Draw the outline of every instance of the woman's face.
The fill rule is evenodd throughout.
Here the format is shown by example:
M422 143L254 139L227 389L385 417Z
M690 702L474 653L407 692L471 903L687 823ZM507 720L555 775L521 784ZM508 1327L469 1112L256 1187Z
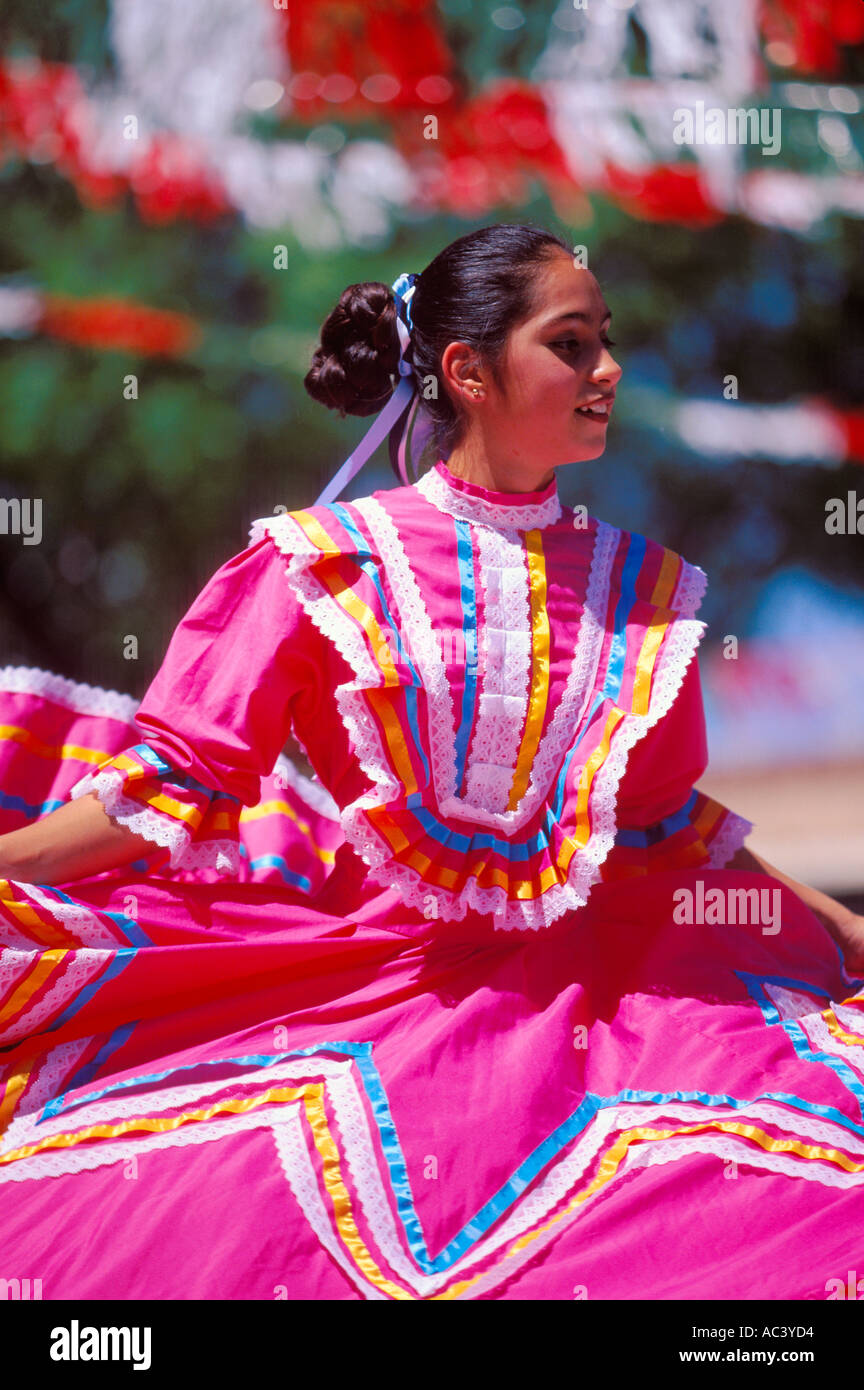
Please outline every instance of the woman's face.
M535 487L545 484L555 466L597 458L605 449L609 415L622 370L611 354L608 335L610 315L594 275L563 252L538 271L533 313L510 333L499 372L505 389L501 392L487 368L465 344L450 344L445 355L453 354L450 377L470 418L468 448L471 452L481 441L484 454L522 479L536 476ZM597 411L592 414L579 409L594 401ZM475 384L481 391L479 398L472 395Z

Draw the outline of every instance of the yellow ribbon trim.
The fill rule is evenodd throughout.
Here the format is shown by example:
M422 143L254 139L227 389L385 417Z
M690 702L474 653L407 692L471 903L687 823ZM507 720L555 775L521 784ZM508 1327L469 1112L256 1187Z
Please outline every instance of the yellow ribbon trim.
M127 1133L139 1131L161 1133L170 1131L190 1123L203 1121L225 1113L244 1113L270 1102L286 1103L303 1097L303 1089L276 1087L258 1095L224 1100L202 1109L186 1112L174 1117L138 1116L114 1124L100 1123L73 1132L50 1135L34 1144L25 1145L0 1155L0 1166L15 1162L48 1149L68 1149L92 1139L111 1139Z
M12 725L0 725L0 740L20 743L26 746L29 751L40 757L58 759L72 759L83 762L96 763L111 756L103 751L72 744L50 745L37 738L31 731Z
M507 810L516 809L527 788L544 721L548 698L550 668L550 626L546 604L547 586L541 529L533 529L526 532L525 546L529 572L532 636L531 682L528 711L514 773Z
M656 611L645 633L634 679L631 712L637 715L645 715L649 709L651 685L657 653L670 623L675 616L668 608L678 573L679 556L664 546L664 556L651 599Z
M7 1082L2 1102L0 1102L0 1136L4 1133L13 1119L17 1103L27 1084L31 1075L34 1060L39 1054L32 1054L26 1065L20 1070L10 1076Z
M632 702L632 714L637 715L645 715L649 708L652 678L658 652L673 615L669 609L658 608L645 634L634 680Z
M664 555L660 570L651 599L651 603L659 607L667 607L672 596L678 572L680 558L676 553L664 546Z
M667 1139L677 1135L715 1130L725 1131L753 1141L763 1150L777 1152L793 1152L807 1158L831 1161L848 1172L864 1171L864 1164L857 1164L839 1151L806 1144L798 1140L773 1138L756 1126L732 1121L712 1121L658 1131L649 1127L638 1127L622 1132L605 1153L596 1177L572 1198L568 1205L540 1226L515 1240L496 1263L470 1279L458 1282L441 1293L432 1296L433 1301L453 1300L508 1258L516 1254L570 1214L615 1176L631 1143Z
M15 898L12 894L11 882L7 879L0 879L0 906L15 922L21 930L39 944L49 947L81 947L82 941L70 931L43 918L33 904Z
M822 1012L822 1016L825 1021L830 1033L841 1042L851 1046L864 1045L864 1037L847 1031L842 1026L833 1009L829 1006Z
M69 953L67 949L52 949L39 954L37 962L25 979L19 984L0 1012L0 1024L6 1024L23 1010L33 995L60 966Z
M590 837L591 830L587 812L590 794L595 774L608 755L612 734L624 716L624 712L614 705L609 712L601 741L595 749L583 768L578 786L576 814L576 830L563 847L559 859L559 866L565 869L576 847L584 847ZM568 854L568 845L574 845Z
M390 699L382 690L371 688L364 691L367 702L381 725L399 778L404 785L406 796L419 790L399 719Z
M92 1139L113 1138L129 1132L167 1132L186 1124L207 1120L221 1114L242 1114L270 1103L303 1102L304 1113L322 1163L322 1176L332 1204L338 1234L351 1258L364 1276L392 1298L411 1301L414 1295L382 1273L359 1233L342 1175L338 1150L327 1123L323 1083L308 1083L300 1087L273 1087L258 1095L219 1101L213 1105L172 1117L134 1117L115 1124L97 1124L70 1133L53 1135L0 1156L0 1164L8 1164L50 1149L66 1149ZM768 1152L793 1153L810 1160L827 1161L849 1173L864 1171L864 1164L856 1162L840 1151L796 1139L772 1137L755 1124L715 1120L663 1129L641 1126L625 1130L606 1148L596 1176L575 1194L566 1207L536 1228L516 1239L496 1262L468 1280L462 1280L430 1298L434 1301L454 1300L508 1258L520 1252L570 1214L616 1176L631 1145L668 1139L680 1135L719 1131L738 1135ZM16 1076L17 1095L25 1084Z
M337 603L365 632L371 644L374 656L384 678L384 688L395 687L401 684L390 647L372 610L338 574L323 573L320 577ZM380 690L372 688L364 692L367 702L380 723L398 775L409 795L418 790L409 754L405 742L402 727L390 701ZM294 513L308 537L329 559L341 555L340 549L316 518L308 513L302 511Z
M172 1117L138 1116L114 1124L100 1123L76 1131L48 1136L34 1144L25 1145L0 1155L0 1164L5 1165L47 1150L69 1149L92 1139L112 1139L131 1132L165 1133L191 1123L206 1121L219 1115L246 1113L269 1103L285 1104L301 1099L316 1147L321 1157L324 1182L333 1207L338 1233L348 1253L369 1280L396 1300L411 1300L415 1295L384 1276L362 1239L354 1219L349 1195L342 1179L339 1155L328 1126L323 1101L324 1086L320 1083L308 1083L300 1087L273 1087L258 1095L228 1099Z
M349 1195L342 1178L338 1151L328 1127L323 1102L323 1086L319 1083L306 1086L303 1098L306 1116L317 1149L321 1158L323 1180L332 1203L338 1232L343 1244L354 1262L367 1279L393 1298L401 1301L414 1300L414 1294L392 1281L383 1274L362 1239L354 1219Z
M459 871L436 864L420 850L413 848L401 829L391 818L386 807L369 807L366 814L386 840L396 860L413 868L429 885L455 891L466 876L476 878L480 887L499 886L510 891L510 900L533 900L561 879L554 865L545 866L538 877L517 879L485 859L476 860L467 870Z

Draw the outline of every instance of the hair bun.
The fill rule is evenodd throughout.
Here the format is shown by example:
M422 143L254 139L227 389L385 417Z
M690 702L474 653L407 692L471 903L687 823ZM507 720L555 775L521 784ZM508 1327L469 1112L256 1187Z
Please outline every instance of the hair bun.
M310 369L303 381L305 388L312 398L331 409L338 409L343 417L346 413L364 416L380 411L395 389L391 378L398 373L399 341L396 326L396 303L391 289L381 282L365 282L348 286L322 325L319 347L314 352Z

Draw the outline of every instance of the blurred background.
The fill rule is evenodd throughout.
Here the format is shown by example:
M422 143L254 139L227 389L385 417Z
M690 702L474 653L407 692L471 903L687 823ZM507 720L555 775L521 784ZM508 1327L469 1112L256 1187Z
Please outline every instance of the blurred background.
M495 221L532 221L557 231L585 253L613 311L612 334L624 375L604 457L558 475L562 499L678 550L709 574L701 660L712 761L701 787L757 822L752 846L780 868L864 908L864 166L864 4L859 0L579 0L502 4L479 0L89 0L4 0L0 28L0 645L3 663L32 665L141 697L178 619L215 568L246 545L250 520L280 507L309 506L370 423L329 414L301 388L321 322L346 284L421 270L450 239ZM384 448L343 494L346 500L395 483ZM15 523L40 498L40 542L26 545ZM740 143L725 116L739 107L756 113L749 140ZM681 109L695 113L692 137L681 139Z

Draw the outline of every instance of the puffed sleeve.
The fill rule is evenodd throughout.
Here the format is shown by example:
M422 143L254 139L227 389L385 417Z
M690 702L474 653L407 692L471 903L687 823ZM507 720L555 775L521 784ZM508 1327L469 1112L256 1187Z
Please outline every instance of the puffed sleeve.
M698 661L694 658L687 668L678 695L665 716L634 746L618 790L616 839L602 869L602 879L609 880L668 869L698 867L724 867L752 830L752 823L697 789L696 785L708 766L707 734Z
M261 778L271 774L291 729L297 701L320 701L322 677L318 635L287 582L284 559L266 535L221 566L198 595L174 632L160 668L144 696L134 719L142 739L101 763L71 788L73 799L94 790L110 816L161 849L147 858L150 867L166 862L178 870L212 869L237 874L240 868L239 817L243 805L254 806L261 797Z

